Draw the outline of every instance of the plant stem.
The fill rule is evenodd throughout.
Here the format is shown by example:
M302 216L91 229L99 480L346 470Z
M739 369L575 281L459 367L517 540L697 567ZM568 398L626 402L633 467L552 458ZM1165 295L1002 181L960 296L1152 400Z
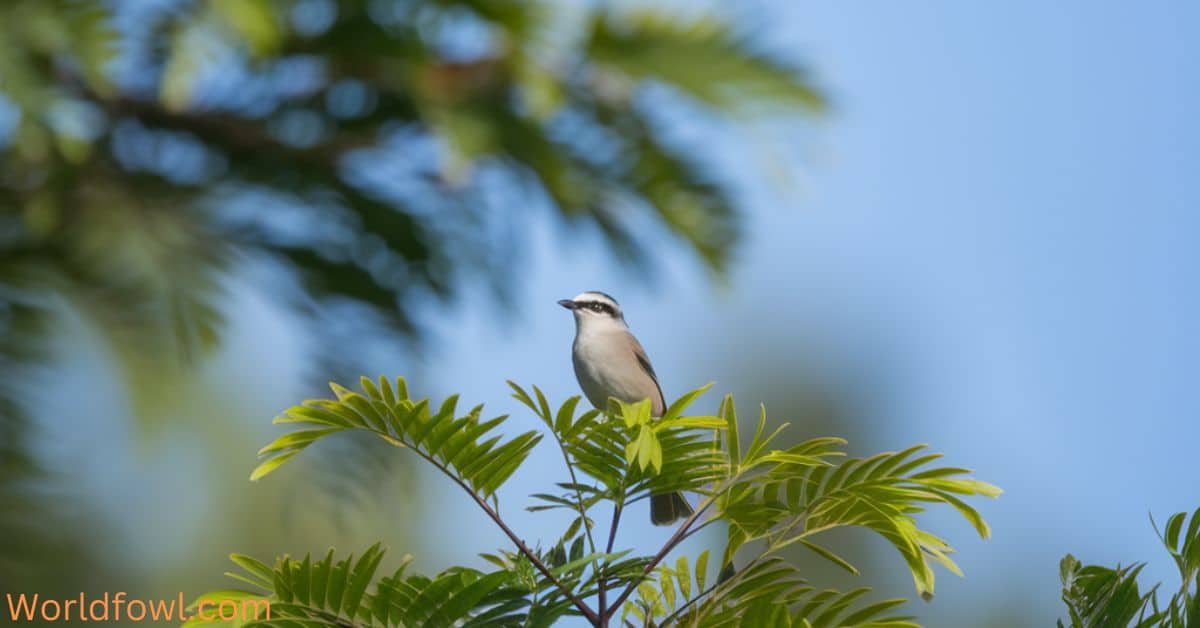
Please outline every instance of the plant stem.
M577 505L585 531L591 554L596 554L596 548L583 501L582 493L578 487L579 483L575 471L574 466L560 437L553 429L550 430L558 444L573 484L577 498ZM611 549L607 551L611 553Z
M598 584L598 602L600 619L600 625L605 628L608 623L608 616L606 602L606 592L607 565L604 565L599 575ZM611 554L614 546L617 528L618 528L623 506L621 500L614 503L613 515L605 551L606 554Z
M344 628L359 628L357 624L350 620L341 618L328 612L310 608L303 609L309 616L325 623Z
M725 491L742 477L747 469L743 468L739 470L724 482L719 490L714 489L676 531L667 542L645 567L642 575L643 579L662 561L669 552L694 533L711 523L706 522L695 529L688 530L708 508L712 506ZM634 581L629 584L608 609L601 615L602 624L606 625L608 619L633 592L640 581Z
M711 585L704 590L700 592L693 598L682 605L664 619L658 624L665 627L672 621L680 617L687 608L701 600L705 596L713 592L721 583L718 582Z
M689 529L698 519L715 501L715 496L709 498L689 516L660 550L643 569L642 578L648 575L666 556L672 550L689 535ZM619 608L634 590L639 582L633 580L624 590L613 603L611 608L607 609L602 617L602 626L612 614L614 609Z
M737 581L753 566L760 560L761 556L755 558L748 562L729 579L724 582L719 580L711 585L663 619L663 621L658 625L666 627L669 622L674 620L681 616L684 610L693 604L698 603L704 597L712 593L720 587L728 585Z
M600 625L601 617L581 599L559 581L544 563L504 522L497 511L491 507L488 503L462 480L435 459L413 446L412 451L431 463L470 495L474 500L494 522L508 537L521 553L526 556L535 567L539 571L554 584L557 589L562 592L589 621L593 626Z

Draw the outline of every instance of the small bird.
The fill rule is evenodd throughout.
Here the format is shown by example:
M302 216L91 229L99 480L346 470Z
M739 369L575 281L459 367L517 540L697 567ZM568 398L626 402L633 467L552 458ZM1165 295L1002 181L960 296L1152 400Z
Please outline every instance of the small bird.
M576 333L572 348L572 359L577 379L586 397L595 408L604 410L610 396L628 404L650 399L652 416L661 417L665 409L665 401L654 370L642 346L630 331L617 301L603 292L589 291L570 299L558 300L559 305L572 311L576 325ZM692 514L692 508L679 492L652 496L650 501L651 520L654 525L666 525Z

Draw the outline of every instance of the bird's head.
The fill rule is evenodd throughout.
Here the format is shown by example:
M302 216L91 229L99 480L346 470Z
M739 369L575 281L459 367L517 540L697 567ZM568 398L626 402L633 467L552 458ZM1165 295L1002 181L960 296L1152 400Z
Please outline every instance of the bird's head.
M572 311L578 326L599 327L611 325L625 326L623 314L617 301L609 295L598 291L588 291L580 294L571 299L565 299L558 301L559 305Z

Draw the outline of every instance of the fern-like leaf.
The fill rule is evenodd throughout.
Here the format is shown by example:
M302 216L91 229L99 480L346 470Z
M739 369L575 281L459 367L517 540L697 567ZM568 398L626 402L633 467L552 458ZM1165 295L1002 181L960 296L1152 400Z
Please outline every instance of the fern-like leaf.
M1151 522L1162 543L1175 562L1180 574L1180 588L1160 606L1157 594L1162 585L1156 585L1143 594L1136 579L1145 563L1113 568L1095 565L1084 565L1072 555L1065 555L1060 564L1060 577L1063 585L1062 598L1067 607L1069 624L1073 628L1084 628L1092 626L1133 626L1137 628L1186 628L1200 624L1200 509L1196 509L1189 520L1186 512L1173 513L1161 531L1151 517ZM1069 625L1059 620L1059 628Z
M314 443L333 434L349 430L368 431L394 446L409 448L484 498L492 497L500 487L517 469L542 436L531 430L506 441L492 432L508 418L504 415L482 421L482 406L477 406L462 416L456 416L457 396L446 398L435 411L428 399L411 400L404 379L398 379L395 384L382 377L376 382L364 377L360 380L361 392L352 391L335 383L330 384L336 399L309 400L284 412L275 422L300 425L306 428L278 437L258 452L265 458L250 477L254 480L262 478Z
M322 558L315 560L308 556L299 561L285 556L278 559L273 568L245 556L232 557L242 572L230 575L257 588L258 592L230 590L213 592L200 597L190 607L195 618L189 625L207 625L195 613L205 601L214 609L222 600L264 600L269 602L270 618L261 612L259 619L245 622L247 628L274 626L477 626L518 626L524 623L532 604L530 592L509 569L487 572L462 568L451 568L433 577L407 573L410 559L406 558L392 574L377 578L377 571L385 552L378 544L366 550L357 560L352 556L335 560L332 550Z

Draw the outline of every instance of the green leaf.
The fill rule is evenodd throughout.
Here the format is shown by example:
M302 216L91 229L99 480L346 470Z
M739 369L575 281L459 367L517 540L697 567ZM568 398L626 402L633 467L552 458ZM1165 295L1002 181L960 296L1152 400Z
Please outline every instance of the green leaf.
M709 555L709 550L704 550L697 558L695 566L695 579L698 591L703 591L705 588L705 584L707 576L707 563Z
M270 589L273 581L273 570L265 564L249 556L235 553L230 555L229 559L248 573L257 584L265 589Z
M250 476L250 481L256 481L266 476L300 452L300 450L293 450L278 455L262 462L256 467Z
M279 437L258 451L259 456L284 449L301 449L308 446L313 442L327 435L343 431L342 427L334 427L321 429L303 430L289 433Z
M283 414L275 418L274 423L314 423L347 428L357 427L354 421L349 420L339 414L322 407L315 407L309 404L316 404L319 400L307 400L304 405L292 407Z
M663 464L663 450L660 441L656 438L652 429L646 429L648 437L650 452L649 464L653 468L655 473L661 473Z
M528 393L520 386L511 380L506 380L509 387L514 391L512 396L526 406L545 421L547 417L540 417L539 409Z
M725 429L726 423L724 419L714 416L682 416L669 419L664 419L656 422L652 425L656 431L664 431L682 429L707 429L720 430Z
M612 12L596 17L587 41L587 52L601 68L633 80L657 80L673 86L690 96L713 107L734 111L753 111L755 107L821 109L824 104L822 97L798 69L790 68L766 56L755 54L727 24L711 15L682 18L676 13L653 7Z
M664 601L668 610L673 611L676 609L676 592L671 574L668 570L663 570L660 575L659 582L659 587Z
M842 618L841 625L850 626L856 626L861 625L899 628L903 626L909 626L917 628L917 625L907 621L903 618L881 621L875 620L881 615L896 607L905 604L905 599L888 599L864 607Z
M850 573L854 575L860 575L858 570L850 563L833 552L824 547L806 540L799 540L800 544L814 552Z
M397 404L398 400L387 377L381 374L378 379L379 384L378 387L381 392L381 398L390 409Z
M708 390L714 385L713 381L701 387L693 390L680 397L669 406L661 418L664 421L680 418L683 412L693 403L695 399Z
M830 466L829 462L819 457L791 453L777 450L778 451L772 451L761 456L760 461L801 466Z
M344 402L348 399L357 395L358 394L335 382L330 381L328 385L339 402Z
M582 433L593 426L602 415L600 411L596 409L592 409L579 416L565 433L561 435L563 439L569 441L575 439Z
M575 409L580 400L580 396L573 396L563 403L559 410L555 421L552 427L560 436L566 433L570 430Z
M380 544L376 543L367 550L354 566L350 574L350 578L342 596L342 609L347 617L354 618L363 599L364 593L374 574L383 556L383 552L380 548Z
M688 560L686 555L681 555L677 560L674 573L678 581L679 590L685 599L691 599L691 573L689 569Z
M627 465L632 465L637 458L638 460L641 443L640 431L639 436L628 443L625 447L625 460Z
M986 539L990 537L990 527L977 510L972 507L960 499L946 492L931 489L931 492L941 498L945 503L949 504L957 510L962 516L968 520L975 529L981 538Z
M618 400L619 406L621 410L621 414L627 428L631 428L649 423L651 416L651 404L648 398L647 399L631 404Z
M543 392L535 385L533 389L537 397L539 409L538 413L548 425L552 423L553 412Z
M310 586L310 593L311 603L315 606L322 607L326 607L326 597L330 572L333 566L333 558L334 550L330 548L324 558L313 565Z
M578 557L550 570L555 576L561 576L569 573L587 565L595 561L614 562L629 554L633 550L623 550L623 551L611 553L597 552ZM578 540L582 541L582 537Z
M638 467L644 470L649 468L652 462L653 452L656 442L653 437L653 431L647 426L643 426L638 430L637 447L637 459Z
M643 425L639 430L636 445L637 463L639 468L645 470L651 466L654 455L654 450L658 444L656 439L654 438L652 429ZM661 461L661 450L658 455Z
M384 399L379 389L376 387L374 382L369 378L365 376L360 376L359 380L360 382L360 386L366 394L369 399ZM387 382L386 381L381 378L381 381Z
M732 564L733 559L736 553L744 543L748 540L749 536L744 529L739 526L734 525L729 528L727 536L727 544L723 555L721 564L722 568Z
M354 559L353 553L346 558L332 565L330 569L326 590L327 608L335 614L340 612L349 578L350 569Z
M445 602L441 604L431 616L438 619L440 625L449 625L467 617L472 610L486 597L511 580L514 576L506 571L501 571L482 576L464 587L460 590L447 596Z
M268 0L209 0L206 7L243 41L248 51L255 57L264 57L276 51L283 39L283 33L280 27L280 20L275 14L272 3Z
M738 429L738 423L732 395L726 395L722 401L718 414L726 421L726 442L728 451L730 458L732 471L736 473L741 464L741 458L740 439Z

